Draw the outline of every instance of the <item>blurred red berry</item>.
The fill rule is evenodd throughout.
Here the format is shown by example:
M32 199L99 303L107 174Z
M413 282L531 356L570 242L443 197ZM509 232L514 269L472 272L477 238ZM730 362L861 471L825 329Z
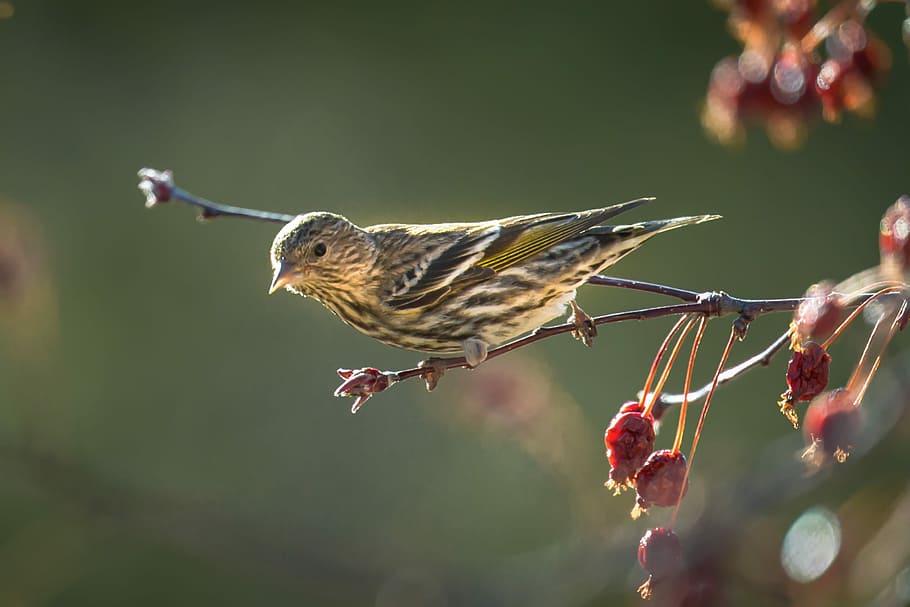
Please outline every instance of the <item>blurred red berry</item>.
M865 47L861 50L854 53L853 57L853 61L860 73L867 77L874 83L879 81L890 69L892 61L892 56L889 47L882 41L875 37L870 36Z
M802 343L811 339L821 341L826 340L837 328L846 317L847 313L844 304L834 292L834 284L829 281L823 281L809 287L804 295L804 299L795 312L791 325L794 329L793 341L795 349L800 349Z
M874 36L860 23L854 20L848 20L841 24L826 40L826 48L830 58L846 63L851 63L863 75L871 79L876 79L889 69L891 65L891 52L883 42Z
M879 241L882 263L891 265L901 270L907 268L910 263L910 196L904 195L899 198L885 213L881 221Z
M653 528L646 531L639 544L638 553L638 559L641 567L650 574L648 580L638 588L641 596L646 599L651 597L658 583L679 573L682 568L682 549L678 536L671 530L663 528Z
M772 58L755 49L747 49L738 57L737 68L743 80L743 90L739 99L739 109L741 113L755 117L763 116L774 103L770 88L770 77L773 64Z
M636 410L639 406L637 402L630 402L625 404L606 430L604 440L607 451L607 457L611 465L609 486L618 490L631 485L636 473L646 460L653 450L655 435L653 421L650 416L646 417Z
M800 50L797 45L791 45L784 48L774 60L770 83L770 91L775 100L781 104L791 106L807 99L806 93L811 83L815 78L816 67L807 55Z
M682 563L682 550L679 538L672 530L659 527L647 530L640 542L638 550L638 560L641 567L648 573L656 578L666 577L679 571Z
M810 404L805 416L804 427L807 438L815 450L820 449L825 455L843 462L854 444L862 426L862 415L860 409L854 405L855 398L852 392L842 388L821 394Z
M660 450L652 453L638 472L635 478L637 493L637 510L644 511L654 505L666 507L675 505L680 498L685 495L689 484L686 478L687 465L685 457L682 453L669 450Z

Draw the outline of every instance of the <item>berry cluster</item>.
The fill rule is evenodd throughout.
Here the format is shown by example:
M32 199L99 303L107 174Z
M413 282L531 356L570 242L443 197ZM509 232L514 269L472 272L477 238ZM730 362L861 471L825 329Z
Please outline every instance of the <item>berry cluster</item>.
M787 389L777 404L796 429L800 426L796 405L808 401L803 424L809 446L803 456L813 468L832 461L844 462L864 427L860 405L890 341L910 320L908 309L910 293L910 197L903 196L884 213L879 234L881 265L857 274L837 285L826 281L811 286L799 303L787 332L781 336L781 346L789 342L792 353L786 372ZM721 377L733 342L744 337L747 319L739 319L745 325L734 328L711 384L702 391L690 392L691 373L708 317L691 314L683 316L670 331L657 352L639 400L625 403L605 431L606 454L611 467L608 485L617 494L626 488L634 488L637 493L633 519L655 506L675 508L669 526L649 529L641 541L638 560L650 576L639 590L645 599L683 571L680 542L672 530L681 501L687 492L689 472L708 408ZM668 400L661 393L683 343L697 323L698 329L691 348L673 448L654 450L657 419L666 411ZM864 317L873 327L846 386L828 390L829 370L832 358L828 351L850 325ZM681 450L688 402L704 395L705 400L687 461ZM660 375L656 374L666 354L667 360Z
M786 379L788 388L781 396L779 403L782 412L797 428L799 423L794 403L810 402L805 417L805 432L810 444L805 455L811 462L822 463L831 458L842 462L847 457L862 426L862 420L859 409L864 395L876 372L883 354L896 331L903 329L908 320L908 285L905 278L910 265L910 198L903 196L887 210L882 219L879 236L881 264L877 267L859 274L836 286L827 281L810 287L791 324L791 347L793 353L789 362ZM863 351L846 386L825 392L831 358L827 351L847 327L862 315L871 318L873 326Z
M610 480L605 484L617 494L627 488L636 488L636 502L631 514L634 519L654 506L665 507L678 506L687 491L689 470L686 457L681 451L685 420L686 398L682 402L676 438L671 449L654 450L655 425L665 409L658 406L663 388L682 345L693 328L699 326L692 345L684 388L688 394L696 354L706 327L706 318L686 314L673 327L659 349L652 365L639 401L625 403L607 428L604 437L607 456L611 466ZM659 584L681 570L681 545L670 524L668 528L651 528L640 541L639 561L650 577L639 589L642 598L649 598ZM657 370L669 350L669 357L658 380ZM655 391L650 390L656 378ZM705 403L706 408L710 400L710 394ZM675 337L675 344L669 348ZM693 442L693 451L697 440Z
M808 125L819 116L829 122L838 122L845 111L870 118L875 112L875 88L880 85L891 66L891 53L888 47L865 27L865 18L875 4L850 0L842 0L834 4L825 15L818 19L818 0L729 0L729 28L743 47L741 55L724 58L713 69L702 114L702 122L707 132L723 144L742 142L745 137L745 124L756 124L764 126L772 143L781 148L796 148L805 138ZM904 38L910 47L910 1L907 7L908 17L903 26Z

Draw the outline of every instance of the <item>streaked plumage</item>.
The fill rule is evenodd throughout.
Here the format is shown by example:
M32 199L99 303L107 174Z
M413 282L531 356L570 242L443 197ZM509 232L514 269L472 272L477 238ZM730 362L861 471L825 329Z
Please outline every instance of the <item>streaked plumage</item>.
M283 227L274 240L270 253L274 273L271 291L284 287L295 293L317 299L346 323L363 333L393 346L430 353L451 353L463 350L470 361L477 364L485 358L486 346L494 346L528 332L565 313L566 306L575 298L576 288L659 232L718 218L708 215L616 225L602 225L607 219L652 199L639 199L605 208L573 213L545 213L480 222L421 225L385 224L359 228L340 215L320 211L301 215Z

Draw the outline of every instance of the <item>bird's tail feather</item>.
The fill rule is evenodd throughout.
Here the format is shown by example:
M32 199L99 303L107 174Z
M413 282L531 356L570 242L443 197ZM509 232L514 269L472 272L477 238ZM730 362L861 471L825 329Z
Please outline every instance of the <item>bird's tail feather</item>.
M720 215L707 214L701 215L680 217L669 219L646 221L623 225L599 226L586 231L584 235L591 235L599 237L601 241L605 243L620 240L630 240L642 242L654 235L681 227L698 224L719 219Z

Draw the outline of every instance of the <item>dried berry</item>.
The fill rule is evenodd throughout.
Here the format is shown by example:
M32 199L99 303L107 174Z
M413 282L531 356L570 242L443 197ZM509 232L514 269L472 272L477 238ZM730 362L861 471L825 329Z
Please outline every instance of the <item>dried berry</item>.
M885 213L881 221L879 240L880 250L883 264L903 271L910 263L910 196L904 195L899 198Z
M824 391L827 385L829 376L830 355L817 342L809 341L803 343L800 350L794 351L789 361L786 376L788 388L781 396L779 404L781 411L796 428L798 428L798 419L794 406L796 402L810 401Z
M655 585L662 580L679 573L682 567L682 549L678 536L671 530L663 528L652 528L647 531L641 539L638 550L638 559L641 566L649 574L649 578L639 589L642 598L648 598L652 595Z
M824 281L810 286L794 315L791 325L794 329L793 340L793 349L801 349L801 344L811 339L823 341L830 336L847 316L846 309L840 299L834 292L834 284L828 281Z
M686 479L687 467L685 456L681 452L668 450L658 450L651 454L638 472L635 478L637 493L637 504L632 516L634 517L654 505L666 507L675 505L686 493L688 486L688 480Z
M804 427L810 447L806 455L814 457L820 456L833 458L841 463L845 460L855 442L862 425L862 417L861 410L855 406L855 396L847 389L837 389L820 395L810 404L805 416Z
M641 412L633 409L640 408L639 403L625 403L605 432L604 440L607 451L607 457L611 465L610 479L606 485L618 491L631 485L636 473L646 460L653 450L655 435L653 420L648 416L643 416Z
M823 391L827 385L829 373L830 355L816 341L804 342L802 351L795 351L789 361L786 379L792 400L796 402L810 401Z

